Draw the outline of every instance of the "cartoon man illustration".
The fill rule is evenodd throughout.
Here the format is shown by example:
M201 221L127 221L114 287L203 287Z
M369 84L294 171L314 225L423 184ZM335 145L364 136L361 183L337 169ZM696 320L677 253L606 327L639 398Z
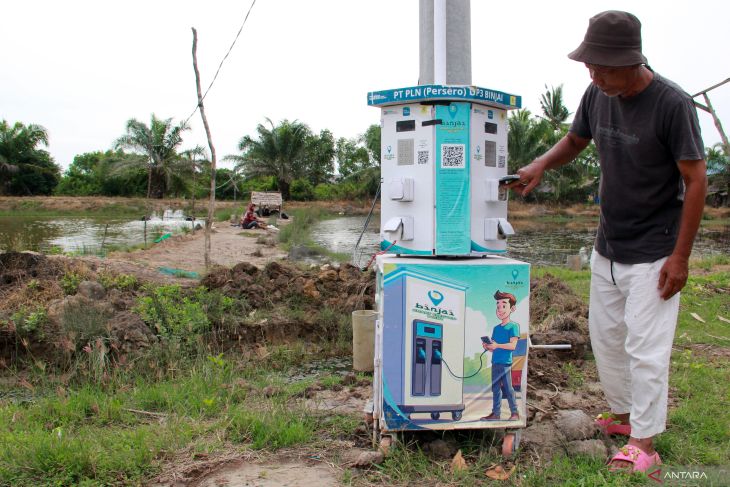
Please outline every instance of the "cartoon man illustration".
M500 421L502 394L508 402L511 413L509 421L518 420L519 416L511 380L511 374L512 356L519 339L519 324L510 321L510 316L515 310L517 300L514 295L497 290L494 296L496 303L496 315L500 322L493 329L491 337L483 337L482 345L484 349L492 352L492 365L491 370L492 380L493 405L491 414L480 419L484 421Z

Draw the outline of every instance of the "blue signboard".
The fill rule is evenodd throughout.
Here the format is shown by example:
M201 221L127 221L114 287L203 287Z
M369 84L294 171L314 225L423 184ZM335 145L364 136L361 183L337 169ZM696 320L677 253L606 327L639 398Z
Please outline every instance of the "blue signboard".
M472 86L424 85L419 86L371 92L368 93L368 106L384 106L396 104L402 104L420 101L437 100L468 101L510 109L521 109L521 96L514 95L490 89Z

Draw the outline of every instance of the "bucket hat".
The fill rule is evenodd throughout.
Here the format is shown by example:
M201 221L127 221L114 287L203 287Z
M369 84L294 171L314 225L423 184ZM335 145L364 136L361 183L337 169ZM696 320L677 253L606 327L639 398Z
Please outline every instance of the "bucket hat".
M628 66L647 63L647 59L642 53L641 24L638 18L631 13L620 11L604 11L590 18L588 27L583 41L578 48L568 55L569 59L589 64L615 67Z

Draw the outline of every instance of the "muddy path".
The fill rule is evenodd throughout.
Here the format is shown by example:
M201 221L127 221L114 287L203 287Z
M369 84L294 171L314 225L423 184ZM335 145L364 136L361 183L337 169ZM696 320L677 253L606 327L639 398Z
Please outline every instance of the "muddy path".
M258 267L263 267L267 262L285 257L286 253L277 246L277 232L272 229L243 230L226 222L217 222L213 227L211 235L211 251L210 258L213 265L231 267L240 262L248 262ZM125 264L130 264L143 268L157 270L161 268L177 269L202 275L205 271L204 250L205 239L203 229L191 234L176 236L163 241L145 250L139 250L132 252L118 252L110 254L105 260L113 267L123 268Z

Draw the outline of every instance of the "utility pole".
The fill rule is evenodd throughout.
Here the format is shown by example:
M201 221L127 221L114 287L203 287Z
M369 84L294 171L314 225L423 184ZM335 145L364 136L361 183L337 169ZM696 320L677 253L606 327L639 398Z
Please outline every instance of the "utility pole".
M470 0L420 0L419 9L419 85L437 84L460 85L472 85L471 57Z

